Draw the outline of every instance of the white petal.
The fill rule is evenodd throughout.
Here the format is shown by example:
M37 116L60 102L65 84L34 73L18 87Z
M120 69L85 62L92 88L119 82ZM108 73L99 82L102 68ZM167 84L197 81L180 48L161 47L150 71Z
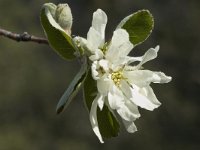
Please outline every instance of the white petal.
M94 132L99 139L101 143L104 143L100 132L99 130L97 118L97 103L99 98L99 94L94 100L92 103L91 109L90 112L90 121Z
M101 111L103 109L105 97L102 95L100 95L98 101L98 105Z
M88 43L90 43L89 48L90 46L90 50L94 53L95 50L96 52L96 48L97 49L101 46L102 46L105 40L105 29L107 21L107 17L105 13L100 9L97 10L97 11L93 13L93 16L92 25L89 30L87 36Z
M117 61L111 61L114 62L111 66L113 66L110 68L114 71L116 71L120 69L121 68L122 68L128 64L132 61L133 61L133 58L128 56L123 56L125 57L119 57Z
M149 86L142 88L139 90L140 93L146 97L153 103L156 105L160 106L161 104L156 97L156 96L153 91L153 89Z
M91 68L92 74L93 79L96 80L100 78L100 76L98 70L100 67L98 61L94 61L92 64Z
M145 63L148 61L149 61L156 58L157 57L157 53L159 49L159 46L154 47L156 48L151 48L142 56L142 60L138 65L137 67L139 68Z
M101 95L107 96L107 95L109 91L111 85L112 87L111 82L108 78L103 78L103 77L97 80L97 86L99 93L103 94Z
M142 59L142 57L133 57L127 56L126 58L127 62L126 63L127 65L134 62L139 61L143 60Z
M111 44L106 53L106 58L112 62L113 62L113 63L118 61L120 57L122 57L127 56L130 51L132 50L133 46L131 42L129 40L129 35L126 30L122 29L116 29L118 30L114 31L113 36L111 42Z
M101 37L103 43L104 43L105 35L105 29L107 22L107 16L104 11L100 10L102 9L97 9L97 11L93 13L92 27L98 32Z
M96 31L93 27L90 27L89 32L88 30L87 37L88 45L87 45L91 53L94 54L94 53L96 50L96 48L97 50L102 43L103 43L100 33Z
M148 86L151 82L156 83L169 83L167 82L171 81L171 77L170 76L166 76L164 73L160 72L155 72L147 70L136 70L130 71L128 70L123 72L124 77L127 78L128 82L132 84L136 84L136 85L141 87Z
M114 85L110 88L110 89L108 93L108 101L111 108L112 109L116 110L114 109L119 109L122 104L123 106L124 101L124 97L122 92Z
M120 70L118 69L123 67L128 69L126 70L130 70L130 68L133 68L131 70L135 70L139 68L136 66L127 66L130 64L137 61L141 61L142 59L142 57L137 57L123 56L124 57L119 57L119 59L118 60L114 62L113 66L115 66L112 68L119 68L116 70Z
M125 120L123 120L124 126L125 124L126 129L129 133L133 133L137 131L137 127L135 126L134 122L130 122Z
M172 77L168 76L167 76L162 72L153 72L154 80L153 78L151 82L156 83L167 83L171 81L172 79Z
M121 105L119 109L117 109L118 114L125 120L128 121L133 121L140 117L140 114L138 110L138 107L127 99L125 103L122 105Z
M94 61L102 59L104 55L102 51L100 49L96 49L96 50L92 52L93 54L88 58L92 61Z
M139 90L141 89L135 85L131 85L133 86L133 88L126 82L122 82L121 87L122 90L128 99L129 99L135 104L138 106L141 106L139 107L144 108L148 110L152 110L151 111L160 106L160 104L155 104L147 97L141 94Z
M128 85L127 81L123 80L121 82L121 86L120 87L122 91L128 99L132 98L132 92L130 88L131 88L129 84Z
M147 97L141 94L138 88L137 90L135 86L134 88L131 88L132 94L132 98L129 100L133 100L131 101L142 108L152 111L156 108L160 106L161 105L157 103L153 103L150 98L151 97Z

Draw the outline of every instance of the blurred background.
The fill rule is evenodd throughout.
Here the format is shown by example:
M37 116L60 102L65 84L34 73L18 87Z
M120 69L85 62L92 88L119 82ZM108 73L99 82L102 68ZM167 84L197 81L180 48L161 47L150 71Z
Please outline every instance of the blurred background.
M170 0L164 1L150 0L151 1L140 0L52 0L53 3L68 3L72 10L74 20L72 33L75 35L86 36L88 30L91 24L92 14L98 7L102 9L108 14L108 23L106 31L106 39L112 38L112 33L119 22L126 16L140 9L149 9L155 19L155 27L153 33L145 43L135 48L132 52L133 55L143 55L148 48L153 47L159 44L161 48L159 52L158 58L146 64L145 67L151 70L160 70L173 77L173 81L168 84L162 85L152 85L158 98L162 103L161 107L152 112L140 109L142 116L136 123L139 131L133 134L127 133L122 125L119 137L106 140L104 144L100 144L97 138L93 132L89 120L88 113L85 109L81 91L76 97L64 113L60 115L56 115L55 110L56 104L80 67L77 61L72 61L68 62L62 59L48 46L29 42L25 43L13 41L4 37L0 37L0 139L0 150L100 150L108 150L113 149L118 150L125 149L130 150L134 149L143 150L149 149L158 150L196 150L200 149L200 109L200 34L200 0ZM21 33L26 31L34 35L44 37L44 33L40 24L39 18L41 6L48 1L34 0L0 0L0 27L14 32Z

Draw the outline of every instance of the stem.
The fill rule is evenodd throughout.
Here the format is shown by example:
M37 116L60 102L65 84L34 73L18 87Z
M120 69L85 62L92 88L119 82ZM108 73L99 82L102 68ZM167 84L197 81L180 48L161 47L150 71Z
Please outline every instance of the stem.
M47 39L38 37L31 35L26 32L22 33L23 34L14 33L10 31L5 30L0 28L0 36L3 36L16 41L19 42L21 41L26 42L33 42L41 44L45 44L49 45L49 43Z

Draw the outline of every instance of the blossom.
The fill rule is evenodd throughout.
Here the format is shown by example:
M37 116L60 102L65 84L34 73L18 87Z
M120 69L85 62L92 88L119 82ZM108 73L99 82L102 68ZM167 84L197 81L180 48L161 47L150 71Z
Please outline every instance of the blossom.
M150 48L143 56L139 57L132 57L128 56L128 55L134 46L129 40L129 35L126 30L122 29L116 29L110 42L105 43L105 29L107 21L107 16L102 10L98 9L93 15L92 25L89 30L87 35L87 39L79 37L75 37L74 40L77 43L87 52L92 63L91 67L93 80L96 80L97 84L98 93L92 104L90 112L90 119L93 130L101 142L104 143L98 126L97 115L97 106L102 110L104 105L107 105L111 112L115 111L122 119L122 121L126 128L128 132L132 133L138 130L137 129L134 123L135 120L140 117L138 106L151 111L160 106L161 104L156 97L153 90L150 86L151 83L166 83L170 81L171 77L167 76L161 72L157 72L143 69L142 65L147 62L157 57L157 53L159 49L159 45L155 48ZM140 62L136 65L130 65L135 62Z
M159 45L158 47L149 49L142 57L131 57L127 56L134 46L130 43L128 34L124 29L119 29L114 32L111 42L102 59L94 61L92 65L92 74L93 78L97 81L98 94L94 100L91 107L90 116L91 123L94 131L102 143L102 138L98 128L98 122L96 117L96 113L97 105L102 110L104 104L108 105L111 110L115 110L121 117L124 124L128 132L132 133L138 130L137 129L134 123L135 120L140 117L140 114L137 106L151 111L160 106L161 104L156 97L150 85L152 83L166 83L170 81L171 77L167 76L161 72L156 72L142 69L142 65L148 61L153 59L157 57L157 53L159 49ZM131 63L135 62L139 60L139 65L132 66Z

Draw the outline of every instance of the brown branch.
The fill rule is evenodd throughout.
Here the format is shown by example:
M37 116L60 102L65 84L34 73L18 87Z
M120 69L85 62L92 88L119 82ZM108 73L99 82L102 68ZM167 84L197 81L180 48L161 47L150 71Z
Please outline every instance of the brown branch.
M25 42L35 42L41 44L47 44L47 45L49 44L47 39L38 37L31 35L26 32L25 32L21 34L14 33L0 28L0 36L3 36L9 38L18 42L22 41Z

